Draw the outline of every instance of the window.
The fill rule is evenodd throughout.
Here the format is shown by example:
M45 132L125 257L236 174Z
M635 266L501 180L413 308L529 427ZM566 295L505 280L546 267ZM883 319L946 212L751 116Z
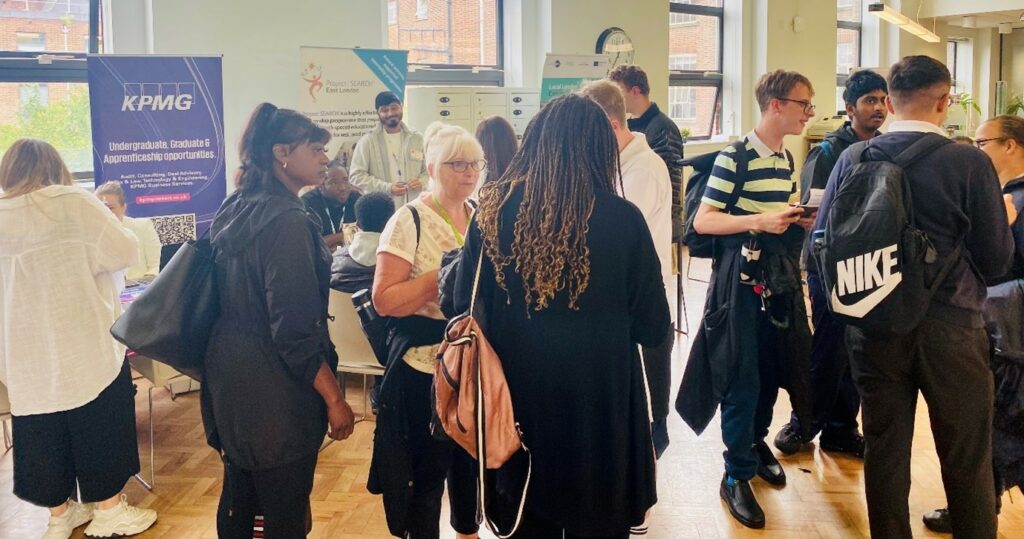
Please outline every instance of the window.
M81 177L91 177L92 164L91 131L85 56L87 52L99 52L101 37L102 0L71 0L49 1L23 0L0 0L0 153L4 153L15 140L28 137L46 140L57 148L71 171ZM36 56L44 53L60 53L49 63L41 65Z
M837 88L836 111L845 110L845 104L842 99L842 93L846 81L851 71L860 67L862 32L862 0L837 0L837 53L836 62Z
M724 11L723 0L672 0L669 4L669 66L670 72L668 114L687 135L688 139L705 139L721 134L722 82L722 44Z
M697 54L687 53L685 54L670 55L670 64L669 66L670 70L687 71L693 71L697 69Z
M16 32L15 37L17 51L30 52L41 52L46 50L46 36L42 33L34 33Z
M409 50L409 64L418 67L409 73L408 84L460 84L499 85L503 82L502 65L502 0L475 0L468 3L461 0L395 0L388 3L388 49Z
M946 64L949 68L953 81L953 86L951 93L955 95L972 92L973 49L973 45L970 40L962 38L954 38L947 42L947 60Z
M669 90L669 103L670 117L681 122L692 122L696 120L697 116L697 89L684 87L671 87Z

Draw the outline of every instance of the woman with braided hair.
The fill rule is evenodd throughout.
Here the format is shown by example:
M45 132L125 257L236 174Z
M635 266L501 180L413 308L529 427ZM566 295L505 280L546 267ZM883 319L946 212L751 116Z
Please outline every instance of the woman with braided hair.
M514 537L627 537L630 526L643 522L645 511L656 502L654 460L644 380L637 344L652 346L662 341L669 326L669 312L654 244L640 210L619 196L617 143L602 109L589 98L567 94L548 103L529 125L522 147L503 176L481 188L479 209L470 227L455 292L456 309L465 310L469 306L477 257L484 252L476 314L503 364L524 444L531 450L533 467L523 520ZM525 456L519 455L498 471L496 500L500 525L515 515L519 489L511 485L525 477Z

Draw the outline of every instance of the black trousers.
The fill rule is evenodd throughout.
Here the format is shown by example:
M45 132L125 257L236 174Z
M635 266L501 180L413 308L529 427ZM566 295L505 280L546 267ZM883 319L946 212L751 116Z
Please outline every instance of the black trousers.
M647 385L650 395L650 406L653 414L652 433L656 455L659 459L669 445L669 437L667 429L667 418L669 414L669 404L671 388L671 361L675 338L675 332L669 327L664 340L660 345L653 347L643 347L643 359Z
M524 513L519 527L510 539L584 539L584 537L567 532L556 524L550 522L527 510ZM630 535L629 529L611 533L608 535L598 537L588 536L585 539L628 539Z
M265 539L300 539L305 537L309 528L309 497L312 489L315 469L318 455L315 453L291 463L276 468L264 470L244 470L224 459L224 483L217 514L217 529L219 539L252 539L254 518L258 514L263 516Z
M911 538L908 503L911 475L911 450L918 393L922 393L927 403L955 538L993 539L996 535L995 495L993 489L991 441L993 405L993 378L988 364L989 344L985 330L957 326L936 320L925 320L909 335L890 337L868 335L856 328L848 327L846 336L854 377L863 399L863 426L866 443L865 482L871 537L891 539Z
M831 314L819 276L809 272L807 281L810 294L814 332L811 359L811 383L813 389L814 423L810 430L815 435L820 432L823 440L833 440L839 444L858 435L857 415L860 407L860 395L854 383L844 340L846 324ZM801 426L794 412L789 423L799 432Z
M135 421L135 390L127 360L119 374L94 400L78 408L54 413L13 417L14 495L26 501L44 507L57 507L66 502L74 491L77 482L84 502L91 503L106 500L117 495L132 476L140 470Z

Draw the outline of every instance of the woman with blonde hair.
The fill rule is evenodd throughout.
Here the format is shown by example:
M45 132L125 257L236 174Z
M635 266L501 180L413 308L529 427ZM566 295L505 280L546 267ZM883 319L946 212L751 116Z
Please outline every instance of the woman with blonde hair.
M433 439L429 429L431 413L431 388L437 351L447 323L438 303L438 272L443 252L461 247L474 209L469 200L486 165L479 142L463 128L435 122L425 132L425 160L432 187L394 213L380 237L372 295L374 305L379 315L394 317L395 327L390 343L388 366L382 389L369 486L372 493L383 493L388 526L393 535L417 539L438 537L442 493L446 476L452 467L449 484L453 526L459 537L475 537L477 530L475 487L468 455L456 453L453 465L453 444Z
M71 176L55 148L40 140L24 139L14 142L0 161L0 382L8 387L12 410L14 437L14 494L23 500L51 509L45 539L67 539L77 527L91 521L84 534L96 537L137 534L149 528L156 520L156 511L129 506L120 490L139 469L134 410L134 389L124 349L108 332L120 311L117 274L137 261L137 241L95 197L73 185ZM78 484L83 504L69 499Z
M469 307L475 272L463 270L484 252L475 314L504 367L516 420L532 456L532 471L522 523L514 537L537 539L589 537L625 538L655 502L655 464L644 379L637 345L660 345L669 330L670 317L659 262L647 224L639 210L618 195L618 147L604 111L591 99L570 93L550 101L530 123L521 148L503 176L481 188L479 209L468 234L455 295L456 310L463 311ZM521 480L523 460L515 458L498 471L498 483ZM518 491L506 500L499 488L496 515L515 515ZM508 530L508 520L498 525Z
M151 280L158 274L159 270L162 246L153 223L150 219L142 218L135 218L127 216L127 202L121 183L117 181L107 181L96 189L95 194L119 220L122 224L136 236L139 242L139 262L127 269L125 277L128 281Z

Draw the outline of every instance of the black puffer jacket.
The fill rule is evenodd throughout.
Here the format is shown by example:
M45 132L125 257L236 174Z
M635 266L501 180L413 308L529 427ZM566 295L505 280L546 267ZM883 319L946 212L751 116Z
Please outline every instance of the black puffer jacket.
M325 360L335 369L337 362L326 326L331 258L317 224L308 215L301 201L276 181L268 191L256 193L235 192L224 201L213 222L211 234L222 313L214 327L206 355L202 397L203 419L210 445L222 451L233 465L252 470L275 468L316 453L326 431L326 410L323 400L313 386L315 376Z

